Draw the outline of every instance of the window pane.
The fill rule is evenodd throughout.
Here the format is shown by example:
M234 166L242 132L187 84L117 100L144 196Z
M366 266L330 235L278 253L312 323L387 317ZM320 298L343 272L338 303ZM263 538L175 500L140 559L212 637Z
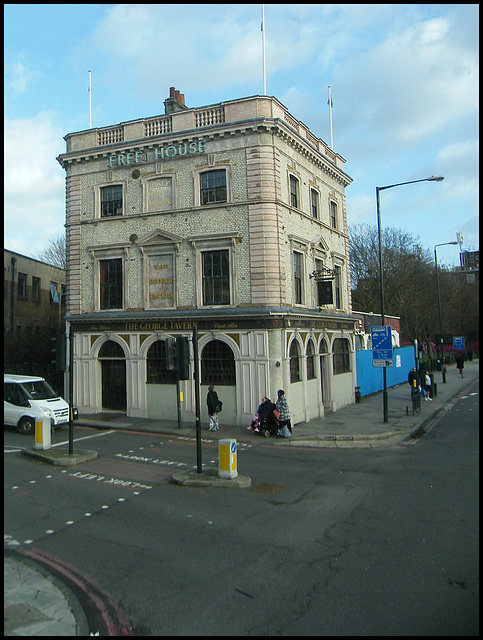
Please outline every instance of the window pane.
M17 292L18 297L23 298L27 297L26 296L26 289L27 275L22 273L18 273Z
M33 277L32 280L32 300L39 301L40 297L40 282L41 282L39 278Z
M168 370L166 367L166 340L158 340L150 346L147 356L147 383L156 384L176 384L177 376L176 370Z
M122 259L100 260L100 309L118 309L122 308Z
M124 358L125 355L121 346L113 340L109 340L102 345L99 351L98 358L109 358L107 359L116 358Z
M200 175L200 201L202 205L218 202L227 202L226 175L226 170L222 170L218 170L205 172Z
M313 216L314 218L318 218L318 193L314 190L312 188L311 193L312 217Z
M233 352L227 344L218 340L213 340L204 347L201 357L201 384L233 386L236 384L235 363Z
M342 308L341 297L341 267L337 266L335 268L336 274L334 282L335 292L335 305L337 309Z
M302 254L294 252L293 257L294 286L294 304L302 304Z
M298 208L298 181L294 176L290 176L290 198L291 206Z
M349 347L349 343L347 339L338 338L334 340L333 351L333 369L334 375L335 375L351 371L350 370Z
M296 341L293 341L290 348L290 352L289 356L290 360L290 382L297 382L301 380L300 357L300 352L298 344Z
M333 228L337 228L337 204L331 200L330 205L331 225Z
M104 217L118 215L122 215L122 185L115 185L113 186L105 187L101 188L101 217Z
M311 379L315 378L315 352L312 340L309 340L307 347L307 379Z
M203 305L225 305L230 304L229 254L228 249L223 251L205 252L202 255L203 281Z

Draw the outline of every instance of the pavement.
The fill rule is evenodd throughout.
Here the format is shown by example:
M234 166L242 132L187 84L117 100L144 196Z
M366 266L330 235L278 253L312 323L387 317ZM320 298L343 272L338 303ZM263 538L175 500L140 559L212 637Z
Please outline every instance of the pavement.
M201 426L202 441L225 438L247 443L289 447L332 448L344 449L388 447L423 436L426 431L479 376L479 359L465 362L462 378L454 364L448 368L444 384L441 372L433 372L437 387L436 394L432 401L421 399L420 408L413 409L409 385L405 383L388 389L388 420L384 423L382 392L361 398L360 402L343 408L324 417L293 425L292 438L266 437L247 430L245 426L224 425L220 414L220 431L209 432L206 424ZM50 575L20 554L12 554L7 548L4 558L4 595L5 611L4 634L8 636L63 635L86 635L86 620L75 599ZM128 430L196 438L196 425L171 421L125 417L123 413L105 412L100 414L80 415L77 424L102 429ZM216 469L202 468L200 475L195 469L173 474L172 481L183 486L245 488L250 486L250 478L240 475L232 479L220 478ZM48 463L65 466L80 463L97 455L95 451L74 449L72 454L54 447L48 450L28 449L23 451Z

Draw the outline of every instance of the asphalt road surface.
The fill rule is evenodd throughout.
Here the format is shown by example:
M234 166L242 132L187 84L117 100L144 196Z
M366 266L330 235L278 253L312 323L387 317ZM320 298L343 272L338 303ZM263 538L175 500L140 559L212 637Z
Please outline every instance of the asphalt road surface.
M99 459L62 470L19 454L15 449L25 445L25 436L5 430L4 474L5 478L4 529L7 543L17 545L18 551L49 561L72 589L81 590L92 633L121 635L124 628L134 635L471 635L479 634L478 538L479 388L476 382L465 395L452 402L423 438L397 447L372 450L298 449L259 444L238 447L238 471L252 479L251 489L189 488L170 483L173 471L196 466L196 442L174 436L75 429L76 446L98 449ZM98 608L89 607L89 599L104 602L118 622L117 628L106 629ZM203 464L217 467L217 442L203 441ZM57 431L52 442L67 440L67 433Z

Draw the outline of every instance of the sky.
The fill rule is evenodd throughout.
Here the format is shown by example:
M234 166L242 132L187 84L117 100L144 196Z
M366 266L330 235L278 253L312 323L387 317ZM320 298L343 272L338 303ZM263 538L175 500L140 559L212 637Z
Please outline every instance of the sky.
M434 245L456 241L458 232L463 234L462 250L479 249L478 208L478 97L479 5L459 4L392 4L388 5L336 4L265 4L266 94L276 98L317 137L331 145L328 90L331 85L333 149L346 160L345 171L354 181L346 189L348 225L377 224L375 188L443 174L445 180L400 186L380 192L381 225L411 232L422 248L434 254ZM262 34L262 5L150 4L8 4L4 6L4 139L5 159L4 198L4 248L33 257L46 248L51 238L64 232L65 217L64 172L55 157L65 152L64 135L89 128L89 69L91 73L92 127L102 127L164 113L164 102L172 85L184 94L187 107L198 107L263 93ZM459 266L459 246L442 246L437 249L438 265Z

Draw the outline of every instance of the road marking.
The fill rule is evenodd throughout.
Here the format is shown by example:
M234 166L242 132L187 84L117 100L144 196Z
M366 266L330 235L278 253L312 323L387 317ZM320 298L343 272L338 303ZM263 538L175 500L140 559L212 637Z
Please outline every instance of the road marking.
M75 443L80 441L94 438L112 434L117 432L116 430L113 430L109 431L105 431L88 436L73 439ZM52 447L63 446L70 443L68 442L70 441L63 441L65 442L60 442L52 445Z

